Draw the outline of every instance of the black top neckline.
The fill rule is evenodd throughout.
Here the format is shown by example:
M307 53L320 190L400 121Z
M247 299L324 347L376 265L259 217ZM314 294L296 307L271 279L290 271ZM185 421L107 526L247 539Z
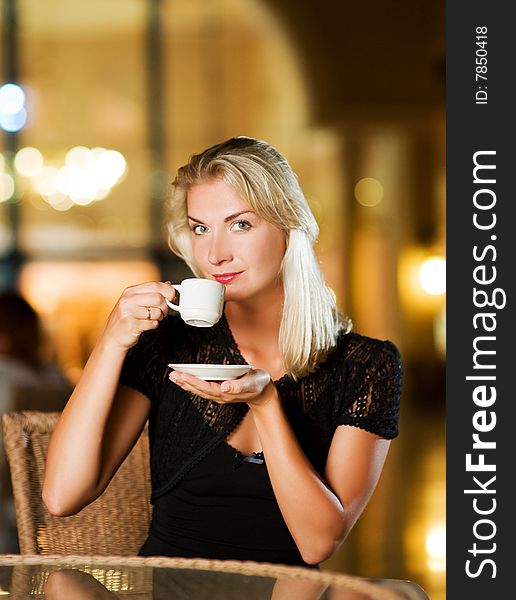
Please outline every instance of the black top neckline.
M223 313L220 321L221 327L221 331L226 339L227 348L231 348L238 359L240 364L249 364L242 354L227 320L225 313ZM276 385L282 385L294 380L287 372L278 379L271 381Z
M128 351L119 382L132 387L150 399L149 430L151 461L152 501L173 488L195 466L235 430L248 410L248 405L239 403L219 404L185 392L169 379L169 363L246 364L234 340L224 317L212 328L200 329L186 325L178 315L164 318L159 328L142 334L137 344ZM287 376L280 378L276 383L282 406L303 451L318 473L323 475L331 442L337 427L341 425L355 426L388 440L398 436L399 405L402 379L402 361L394 344L351 332L339 336L336 348L314 372L297 379Z

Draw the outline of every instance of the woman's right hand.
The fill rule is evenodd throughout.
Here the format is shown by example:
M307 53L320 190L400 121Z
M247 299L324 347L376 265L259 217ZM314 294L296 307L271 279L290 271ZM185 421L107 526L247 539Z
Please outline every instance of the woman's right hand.
M108 318L103 336L115 343L120 347L126 350L135 345L142 332L157 328L160 322L168 314L168 306L165 299L172 301L175 295L175 291L170 282L149 282L126 288L117 302Z
M141 333L156 328L169 310L165 299L173 299L176 293L170 283L150 282L126 288L108 317L105 327L84 368L83 372L58 421L49 444L42 494L47 508L52 515L67 516L76 513L100 496L136 442L144 427L150 408L150 401L140 392L128 386L120 385L120 375L128 349L136 344Z

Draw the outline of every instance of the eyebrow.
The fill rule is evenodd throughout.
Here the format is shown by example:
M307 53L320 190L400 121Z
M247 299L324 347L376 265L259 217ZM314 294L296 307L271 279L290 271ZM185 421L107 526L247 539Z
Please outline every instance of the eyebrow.
M242 215L247 213L256 214L254 211L250 210L245 210L230 215L228 216L224 219L224 223L226 223ZM200 220L192 216L188 215L188 219L189 219L193 221L202 225L204 225L204 223Z

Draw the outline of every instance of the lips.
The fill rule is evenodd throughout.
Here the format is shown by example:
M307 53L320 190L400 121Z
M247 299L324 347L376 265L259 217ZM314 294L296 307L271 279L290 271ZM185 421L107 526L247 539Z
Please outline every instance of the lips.
M215 274L214 273L213 278L220 283L226 285L230 283L236 279L241 273L242 272L237 272L235 273L227 273Z

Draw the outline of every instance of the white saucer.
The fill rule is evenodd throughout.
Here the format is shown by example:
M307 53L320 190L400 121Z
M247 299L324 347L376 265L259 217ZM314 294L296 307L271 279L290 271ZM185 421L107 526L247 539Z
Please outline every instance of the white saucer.
M193 375L203 380L216 381L223 381L237 378L246 373L253 368L251 365L234 365L212 364L169 364L168 366L175 370Z

